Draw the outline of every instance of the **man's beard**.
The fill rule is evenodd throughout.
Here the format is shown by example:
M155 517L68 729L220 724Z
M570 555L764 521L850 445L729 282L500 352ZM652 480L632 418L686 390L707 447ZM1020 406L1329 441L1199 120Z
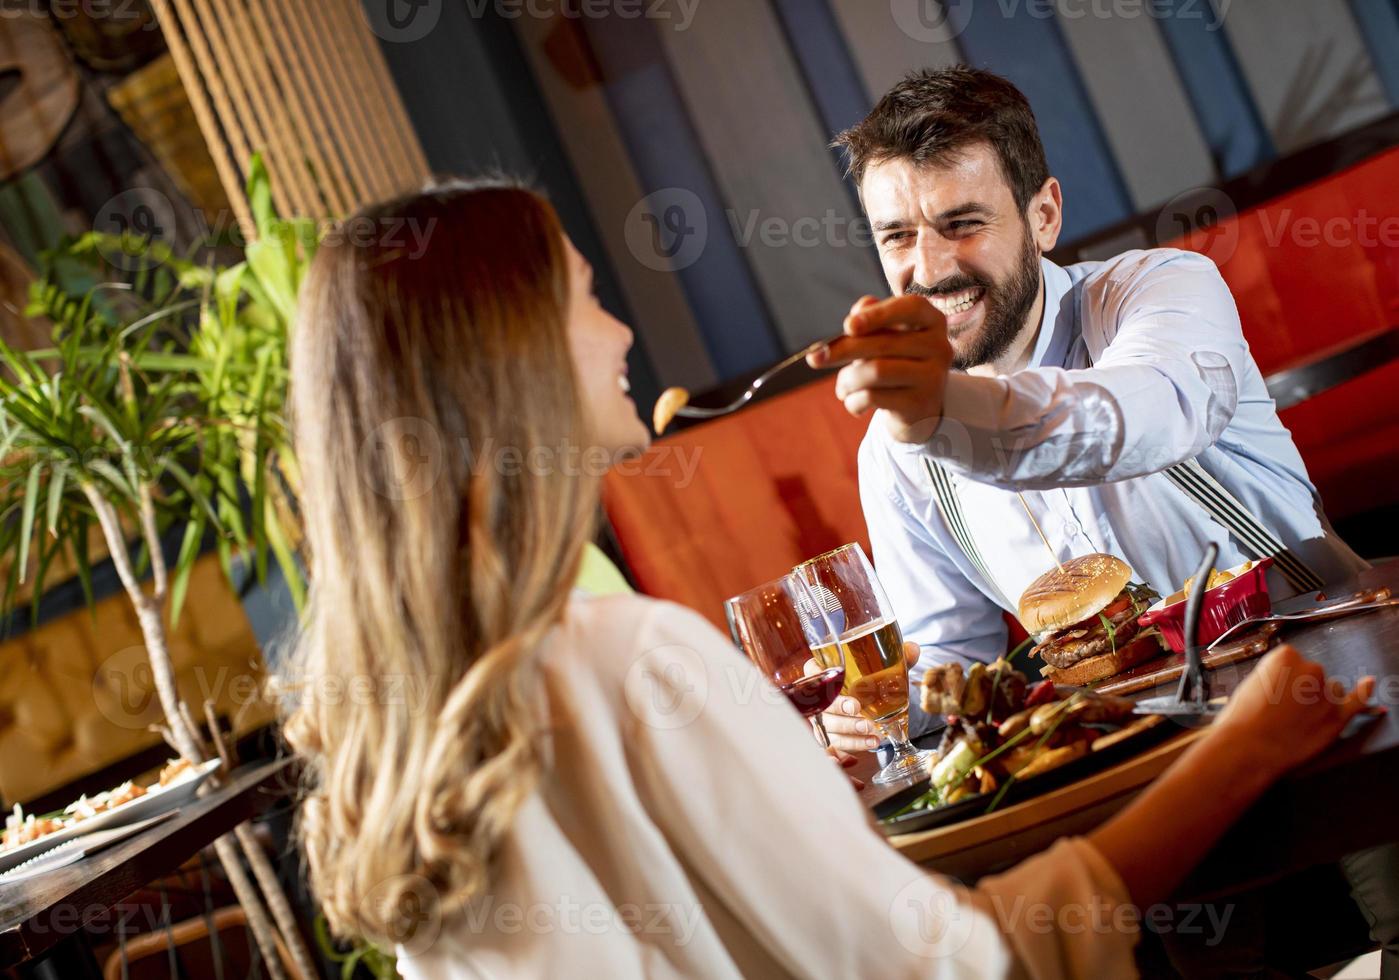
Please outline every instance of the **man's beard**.
M1019 261L1014 272L1002 283L993 282L979 275L958 274L947 278L931 288L912 281L904 292L927 297L975 288L984 289L985 315L979 332L964 336L965 347L958 349L954 343L953 367L960 370L994 362L1006 353L1021 331L1040 289L1040 264L1038 251L1027 228Z

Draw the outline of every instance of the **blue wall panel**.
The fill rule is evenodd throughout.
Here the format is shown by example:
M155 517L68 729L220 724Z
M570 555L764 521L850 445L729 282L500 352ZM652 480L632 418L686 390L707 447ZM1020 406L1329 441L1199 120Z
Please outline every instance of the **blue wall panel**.
M644 190L650 195L674 187L695 195L704 211L707 238L699 258L677 271L721 378L734 377L778 360L781 355L771 319L753 280L752 272L730 235L724 206L650 23L613 17L588 24L588 36L603 71L605 94ZM693 224L695 215L684 215Z
M1012 5L959 0L971 13L958 39L969 64L990 69L1010 79L1026 94L1036 115L1052 173L1062 181L1065 201L1065 218L1062 240L1066 242L1129 217L1135 211L1055 18L1053 3L1033 1Z
M1394 0L1351 0L1352 8L1374 64L1375 71L1379 75L1391 105L1399 107L1399 4Z
M1235 176L1275 156L1274 147L1250 94L1227 37L1215 16L1201 16L1202 0L1156 0L1157 9L1170 14L1157 20L1222 177Z

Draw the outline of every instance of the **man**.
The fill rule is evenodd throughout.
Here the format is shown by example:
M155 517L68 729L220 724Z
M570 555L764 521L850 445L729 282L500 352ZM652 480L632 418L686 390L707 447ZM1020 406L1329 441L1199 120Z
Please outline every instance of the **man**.
M1032 112L1022 94L1004 79L972 68L914 73L885 96L864 121L839 136L862 199L893 299L860 299L846 321L847 336L811 358L813 366L839 366L836 391L852 414L878 411L859 453L861 494L877 567L906 635L922 649L911 676L953 659L991 661L1007 649L1004 619L1028 584L1059 560L1098 551L1115 554L1164 595L1176 589L1193 573L1210 541L1219 544L1221 569L1258 556L1253 535L1235 536L1164 470L1193 461L1286 549L1286 566L1331 582L1366 566L1331 530L1296 448L1280 421L1243 337L1232 296L1212 262L1198 254L1165 249L1129 252L1111 260L1062 268L1042 257L1058 242L1063 206L1059 182L1049 174ZM838 718L831 729L842 749L863 747L869 737ZM1301 590L1276 570L1269 584L1279 599Z
M1117 554L1163 595L1180 587L1214 541L1222 569L1265 553L1277 555L1269 586L1279 598L1354 574L1366 564L1334 534L1243 337L1235 304L1215 265L1200 255L1168 249L1128 252L1113 259L1061 268L1043 257L1058 241L1064 204L1059 183L1050 175L1030 105L1012 84L987 72L962 67L913 73L886 95L865 120L838 137L866 210L892 299L861 298L845 322L846 336L809 358L813 367L840 367L835 391L853 415L875 412L859 458L861 496L879 574L906 634L919 648L913 682L932 665L956 660L989 662L1007 650L1003 610L1011 612L1026 586L1058 560L1094 552ZM1394 874L1394 849L1346 868L1379 940L1395 943L1394 904L1384 895ZM873 748L878 740L853 698L841 697L825 721L834 746L850 751ZM914 709L913 732L930 726Z

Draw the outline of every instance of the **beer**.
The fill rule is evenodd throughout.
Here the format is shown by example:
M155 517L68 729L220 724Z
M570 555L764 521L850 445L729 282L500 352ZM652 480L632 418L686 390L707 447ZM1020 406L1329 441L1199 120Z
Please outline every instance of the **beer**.
M845 678L844 693L859 700L863 714L871 720L882 721L907 711L909 694L907 668L904 658L901 628L896 620L888 619L859 627L841 636L839 642L845 653ZM812 654L818 664L826 666L831 662L828 658L836 644L829 644L824 647L813 647Z

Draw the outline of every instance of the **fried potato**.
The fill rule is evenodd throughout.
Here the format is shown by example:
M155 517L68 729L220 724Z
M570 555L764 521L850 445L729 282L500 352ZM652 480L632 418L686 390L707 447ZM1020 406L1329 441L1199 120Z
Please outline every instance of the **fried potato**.
M1051 749L1042 749L1036 758L1016 773L1018 779L1022 779L1054 769L1087 754L1090 746L1089 741L1077 741L1063 747Z
M662 435L681 408L688 404L691 394L684 388L673 387L665 390L654 405L653 414L653 428L657 435Z

